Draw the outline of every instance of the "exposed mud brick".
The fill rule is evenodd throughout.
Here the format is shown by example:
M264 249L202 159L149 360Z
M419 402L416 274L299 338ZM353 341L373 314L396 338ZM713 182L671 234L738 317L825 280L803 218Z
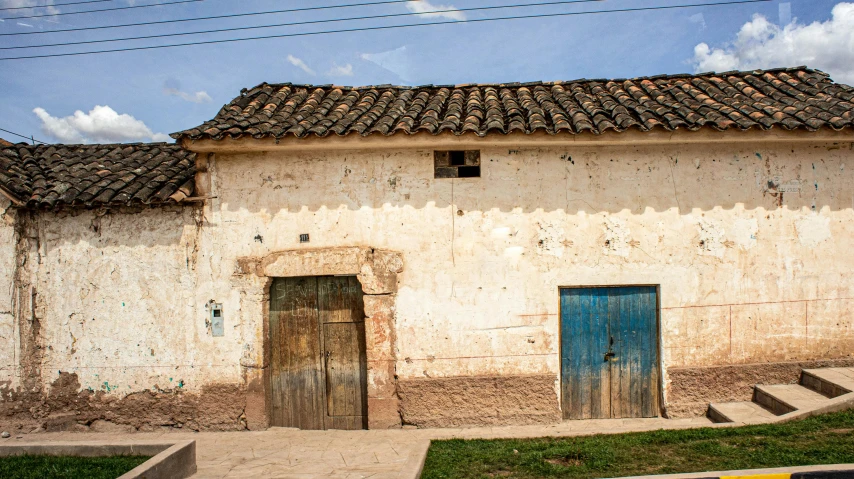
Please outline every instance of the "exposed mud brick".
M828 367L854 367L854 357L844 359L826 360L721 366L698 368L668 368L670 383L668 398L667 412L670 417L695 417L705 415L709 402L749 401L752 397L754 384L793 384L799 381L801 370L806 369Z
M383 315L366 318L365 325L367 359L370 361L385 361L393 359L393 349L392 345L393 339L393 323Z
M421 427L449 427L479 425L546 424L560 421L560 415L555 387L556 376L552 375L528 375L524 376L425 378L399 380L398 385L403 422Z
M347 248L329 248L280 252L271 254L263 259L259 269L266 277L285 277L331 275L354 275L360 273L360 267L364 260L364 249L348 246Z
M395 367L393 361L369 361L368 366L368 374L367 393L369 397L382 398L396 397Z
M396 397L392 398L368 398L368 429L393 429L401 427L401 419L399 409L399 400Z
M395 311L395 301L396 299L394 295L366 295L364 298L364 302L365 314L367 318L372 318L377 319L381 318L392 322Z
M238 275L255 274L259 265L260 261L258 258L252 257L244 257L240 258L237 258L235 266L235 274Z
M82 430L99 421L107 421L116 425L129 426L136 430L154 430L162 427L183 428L193 430L245 430L246 390L234 385L215 385L204 387L200 393L189 393L180 391L138 392L121 397L106 394L102 391L96 392L81 390L76 374L62 373L51 386L47 395L17 391L3 393L3 397L11 399L0 402L0 423L14 425L18 430L37 424L49 431L61 431Z
M269 374L269 369L262 370L264 371L256 370L252 372L256 372L253 379L249 380L246 392L246 402L245 415L246 425L249 430L263 430L269 427L269 418L267 412L267 403L265 390L264 386L265 376Z

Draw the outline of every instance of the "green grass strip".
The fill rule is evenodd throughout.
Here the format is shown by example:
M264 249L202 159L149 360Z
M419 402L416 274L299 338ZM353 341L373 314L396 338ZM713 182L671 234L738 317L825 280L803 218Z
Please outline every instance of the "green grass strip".
M561 438L483 440L454 440L434 441L429 449L422 479L457 479L507 477L512 478L592 478L713 471L829 464L854 463L854 411L850 410L783 424L749 426L734 428L707 428Z
M145 456L78 457L50 456L18 456L0 457L0 478L11 479L114 479L136 467L150 458Z

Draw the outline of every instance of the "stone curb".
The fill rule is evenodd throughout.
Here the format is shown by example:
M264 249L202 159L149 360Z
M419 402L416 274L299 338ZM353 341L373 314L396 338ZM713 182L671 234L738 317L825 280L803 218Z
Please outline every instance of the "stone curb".
M426 459L427 453L431 443L431 440L424 440L415 445L412 449L398 477L401 479L419 479L423 470Z
M196 445L194 440L189 440L176 443L120 477L116 479L181 479L188 478L197 472L196 458Z
M75 442L35 443L10 445L0 445L0 457L20 455L39 455L62 456L97 457L121 455L134 455L153 456L147 461L123 475L119 479L181 479L188 478L196 472L196 445L193 439L184 441L127 443L123 444L104 442L83 443Z
M834 465L803 466L779 468L708 472L637 476L623 477L618 479L733 479L740 478L763 479L854 479L854 464L838 464Z

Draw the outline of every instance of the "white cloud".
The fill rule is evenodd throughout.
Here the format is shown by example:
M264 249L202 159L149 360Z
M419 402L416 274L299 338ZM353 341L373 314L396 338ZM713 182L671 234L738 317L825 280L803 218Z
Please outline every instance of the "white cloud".
M194 103L208 103L212 101L212 98L204 91L200 91L190 94L192 93L185 92L173 87L164 87L164 94L171 96L176 96L186 101Z
M97 105L88 114L78 110L73 115L62 118L54 117L41 107L32 110L42 122L41 128L44 133L64 143L104 143L142 141L149 141L161 142L170 140L167 134L155 133L143 122L127 114L119 114L108 106Z
M38 0L0 0L0 8L12 8L17 9L11 12L13 16L38 15L59 13L59 9L53 6L54 2L53 0L44 1Z
M407 48L405 45L396 49L378 53L364 53L360 55L362 59L376 64L396 74L402 81L407 82L411 81L413 77L413 64L407 52Z
M305 72L311 75L315 75L315 73L303 60L293 56L289 54L286 59L293 65L301 69Z
M733 42L721 48L712 48L704 42L696 45L692 62L698 72L781 67L805 65L827 72L837 81L854 85L854 3L841 2L833 8L831 18L824 22L815 22L809 25L798 24L796 20L782 27L771 22L762 15L756 14L751 21L743 25Z
M354 76L352 64L348 64L341 66L334 64L330 71L329 70L328 75L333 76Z
M406 4L407 8L414 13L424 13L423 17L437 17L460 21L466 20L466 15L451 5L433 5L427 0L419 0L415 1L412 1Z
M705 30L707 26L703 13L698 13L689 17L689 21L692 23L699 24L700 26L700 30Z

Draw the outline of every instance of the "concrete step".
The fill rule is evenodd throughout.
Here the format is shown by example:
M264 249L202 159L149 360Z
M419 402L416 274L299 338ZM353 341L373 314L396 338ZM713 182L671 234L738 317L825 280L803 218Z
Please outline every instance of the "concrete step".
M755 402L730 402L726 403L713 403L709 405L708 416L713 422L720 423L730 422L751 423L770 422L776 417L773 413Z
M815 369L803 370L801 380L802 385L831 398L837 397L854 391L854 368L823 368L821 369Z
M829 401L828 397L801 385L794 384L792 385L756 385L754 388L754 401L777 415L783 415L798 410L809 410L818 408L825 404Z

